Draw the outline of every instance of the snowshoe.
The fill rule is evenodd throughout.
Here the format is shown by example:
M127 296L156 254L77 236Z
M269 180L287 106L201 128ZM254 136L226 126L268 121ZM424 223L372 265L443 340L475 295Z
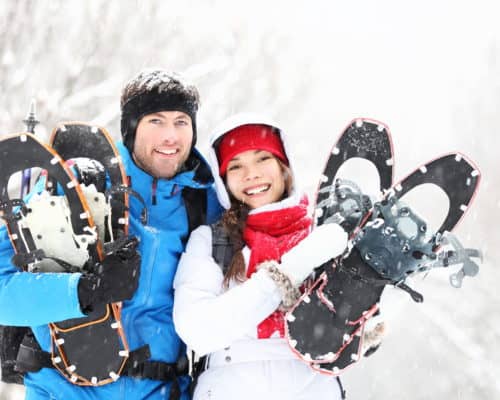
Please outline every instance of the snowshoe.
M77 181L69 167L63 161L63 156L52 148L40 142L31 134L19 134L0 141L0 169L2 173L0 184L2 218L6 221L10 238L16 253L13 261L17 266L30 273L45 272L66 272L83 271L102 260L105 254L113 251L113 244L118 237L125 238L127 226L126 211L126 190L120 191L121 200L113 211L105 194L100 191L104 186L97 183L105 177L117 181L119 171L122 184L124 176L117 153L104 130L81 124L56 128L53 136L53 145L67 157L73 156L67 150L69 145L76 156L82 143L92 143L101 161L95 160L94 166L102 164L103 168L97 168L98 174L92 174L80 161L76 173L86 173ZM77 385L101 385L112 382L118 378L128 358L128 348L120 322L120 304L112 304L95 308L87 317L68 320L49 324L52 340L52 363L68 380ZM46 189L40 193L31 193L26 203L19 199L9 199L7 185L12 173L36 166L43 169L46 176ZM99 154L112 154L106 159L113 160L113 169ZM92 157L90 153L82 152L85 157ZM64 195L55 195L59 189ZM94 215L99 222L96 227ZM89 207L89 202L94 202L93 207Z
M317 279L286 317L287 336L291 347L298 357L320 372L336 375L360 359L365 323L378 312L378 303L385 285L393 285L408 292L415 301L423 301L422 296L406 285L405 279L414 273L427 271L432 268L464 262L462 269L451 277L452 285L459 287L464 276L474 276L477 272L477 265L470 259L479 255L476 250L462 248L457 240L449 233L463 216L476 192L480 178L479 171L461 154L449 154L423 165L390 189L392 179L392 148L387 128L370 120L356 120L348 126L332 151L319 186L316 208L316 225L332 222L340 223L350 234L349 248L345 254L326 266ZM430 232L425 221L407 205L401 199L414 189L424 184L433 184L442 189L449 199L448 213L440 227L434 232ZM372 204L371 197L364 193L354 182L337 176L342 164L351 157L362 157L375 165L380 177L380 200ZM377 131L384 133L386 140L374 141L373 136ZM452 245L452 250L443 250L446 245ZM377 147L372 143L384 143Z

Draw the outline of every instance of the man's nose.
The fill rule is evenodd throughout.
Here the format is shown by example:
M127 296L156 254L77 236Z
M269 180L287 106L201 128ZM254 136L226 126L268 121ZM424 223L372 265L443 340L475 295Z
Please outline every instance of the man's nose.
M178 137L178 133L173 124L167 123L162 128L160 132L160 137L162 141L163 142L170 143L174 143L177 141Z

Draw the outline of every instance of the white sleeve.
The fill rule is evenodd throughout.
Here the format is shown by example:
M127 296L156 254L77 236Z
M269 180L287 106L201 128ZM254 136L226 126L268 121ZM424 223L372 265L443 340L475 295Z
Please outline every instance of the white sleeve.
M201 355L222 349L237 340L256 330L259 323L276 310L281 301L280 291L265 271L259 271L253 274L251 278L225 292L222 291L223 279L222 270L212 257L212 234L209 226L201 226L192 232L185 251L180 260L174 283L175 294L173 315L176 331L188 346Z

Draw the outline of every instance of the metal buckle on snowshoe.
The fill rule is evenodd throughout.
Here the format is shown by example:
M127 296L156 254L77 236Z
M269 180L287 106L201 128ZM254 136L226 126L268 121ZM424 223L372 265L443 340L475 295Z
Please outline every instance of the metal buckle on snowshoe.
M318 203L316 207L316 216L323 218L323 223L336 223L342 225L346 231L351 232L361 221L364 216L372 206L370 198L362 193L361 189L352 181L341 179L336 179L332 185L325 186L320 189L318 193L323 195L327 194L326 198Z
M385 201L375 203L371 221L367 223L354 239L354 246L358 248L363 259L383 277L394 282L401 282L408 276L415 272L426 270L429 260L434 260L436 256L432 251L435 243L435 238L428 239L427 224L406 205L393 196L389 196Z

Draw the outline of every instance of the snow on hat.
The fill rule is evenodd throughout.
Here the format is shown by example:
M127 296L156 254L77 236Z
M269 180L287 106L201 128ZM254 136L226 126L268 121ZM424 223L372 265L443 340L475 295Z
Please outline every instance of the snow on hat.
M121 98L121 130L123 141L128 150L132 153L135 140L136 130L140 119L146 115L157 112L164 111L180 111L185 113L190 116L192 122L193 132L192 148L196 143L197 130L196 127L196 115L199 105L199 94L195 86L186 82L180 75L172 72L167 72L160 69L145 69L127 83L123 90Z
M228 164L237 154L250 150L264 150L270 152L287 165L289 165L278 130L272 126L257 124L249 124L237 127L224 135L221 139L217 147L217 154L220 166L219 171L220 176L224 176L226 172Z

